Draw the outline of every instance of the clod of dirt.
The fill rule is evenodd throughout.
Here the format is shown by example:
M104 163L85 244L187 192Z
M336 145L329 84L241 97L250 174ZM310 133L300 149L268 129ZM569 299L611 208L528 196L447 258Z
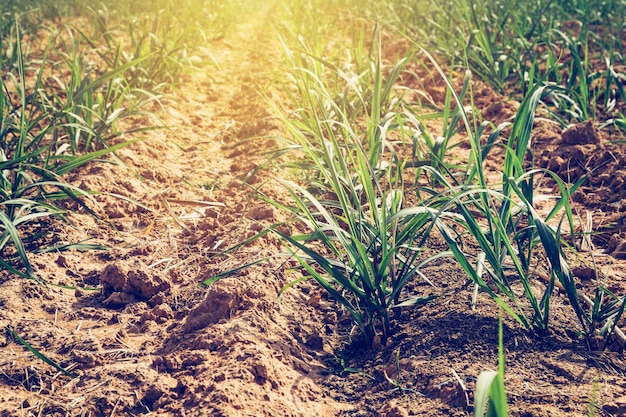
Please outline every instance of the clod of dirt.
M110 294L103 302L105 306L114 308L121 307L136 301L136 299L133 294L122 292L117 291Z
M196 352L191 352L175 353L164 356L157 356L154 358L153 365L156 368L162 368L170 372L176 372L191 367L197 367L207 361L210 355L200 351Z
M391 402L384 405L377 413L379 417L408 417L409 415L408 411L402 407Z
M492 103L484 110L481 113L484 119L498 122L510 119L514 117L517 112L519 108L519 103L514 101L497 101Z
M614 257L618 259L626 259L626 241L622 241L611 254Z
M93 352L76 349L72 351L72 357L73 361L81 364L83 369L91 368L94 367L99 366L103 364L102 360Z
M562 133L561 139L561 143L567 145L590 144L600 144L600 138L591 121L587 121L587 122L575 125L569 128Z
M612 252L616 250L625 240L626 242L626 235L624 234L619 233L616 233L612 234L608 242L607 247L607 251Z
M71 268L72 266L66 257L62 255L59 255L56 260L55 263L59 266L63 268Z
M603 406L604 411L608 412L612 415L625 415L626 413L626 396L619 398L612 404L607 404Z
M136 300L147 300L151 306L161 304L164 300L164 294L171 292L171 283L167 280L151 271L148 267L137 261L133 270L129 270L124 264L109 264L103 271L100 276L100 280L103 286L103 293L106 297L102 304L111 307L120 307L135 301Z
M305 344L312 349L318 350L323 348L323 340L322 336L319 332L315 332L309 336L306 340Z
M158 323L158 324L162 324L166 322L174 316L173 309L167 304L163 303L155 306L153 309L142 314L140 322L144 323L147 321L154 321Z
M250 372L255 376L255 380L256 382L261 384L262 385L268 378L268 370L266 364L265 364L261 362L257 362L259 363L254 363L251 367Z
M430 398L438 398L443 402L456 407L461 407L466 405L466 398L465 393L460 385L453 380L449 379L441 383L435 383L432 380L425 392Z
M153 384L147 391L141 401L144 404L150 409L154 409L153 408L154 403L162 397L164 393L163 389Z
M586 266L582 266L573 267L572 269L572 273L577 277L584 281L590 281L596 278L596 272L593 268ZM599 277L603 274L599 273L598 273L598 277Z
M201 329L209 325L219 322L220 320L229 318L233 310L236 310L241 301L240 295L231 289L225 288L221 286L214 286L207 295L206 299L199 304L189 313L183 326L183 333L189 333Z
M255 220L269 220L273 219L274 215L274 213L272 209L271 208L255 207L248 212L246 216L250 219Z

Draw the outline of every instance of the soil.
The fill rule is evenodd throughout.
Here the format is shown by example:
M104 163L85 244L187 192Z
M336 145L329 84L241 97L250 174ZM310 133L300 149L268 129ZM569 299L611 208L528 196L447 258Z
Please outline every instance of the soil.
M142 134L143 140L117 152L118 158L80 168L69 181L84 188L103 191L92 202L106 221L99 221L79 210L72 210L66 223L49 223L62 242L85 241L110 247L104 251L72 251L31 255L38 275L50 282L74 288L38 284L3 272L0 278L0 325L7 326L51 359L70 370L76 377L70 378L34 356L8 332L0 344L0 407L2 416L113 416L150 414L164 416L471 416L475 381L482 370L497 368L498 310L490 299L480 293L475 308L471 307L472 287L455 263L444 259L422 271L449 294L421 307L407 308L393 318L394 334L387 345L365 350L358 346L351 322L315 283L304 282L277 296L282 287L297 277L285 262L262 260L285 250L271 233L227 254L223 252L283 218L281 213L255 197L260 193L285 202L289 196L276 180L286 174L264 163L281 133L279 123L268 109L267 100L281 100L273 85L281 68L280 45L267 28L271 13L267 9L199 52L202 61L156 112L167 128ZM576 320L562 291L554 296L552 331L544 338L532 338L512 320L504 316L507 393L512 416L626 416L626 370L622 345L611 339L607 345L579 337ZM570 262L581 291L593 296L594 260L609 289L620 295L626 291L626 232L624 228L626 157L622 132L609 132L589 123L563 130L551 122L537 121L533 141L536 161L571 182L590 175L573 197L580 224L597 233L590 244L576 243L581 252ZM498 122L514 116L517 105L485 88L478 100L485 118ZM224 271L255 261L260 261L205 288L198 284ZM434 103L442 99L436 86L426 86ZM406 290L424 293L427 287L415 281ZM156 123L147 118L133 121L139 126ZM496 159L487 165L498 171ZM547 181L544 192L555 191Z

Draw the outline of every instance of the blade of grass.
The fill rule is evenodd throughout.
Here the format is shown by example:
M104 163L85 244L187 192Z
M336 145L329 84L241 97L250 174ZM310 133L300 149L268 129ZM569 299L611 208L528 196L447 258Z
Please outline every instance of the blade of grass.
M28 350L32 353L38 358L47 364L71 378L76 378L79 376L64 368L40 352L27 342L11 328L8 324L5 328L7 332Z

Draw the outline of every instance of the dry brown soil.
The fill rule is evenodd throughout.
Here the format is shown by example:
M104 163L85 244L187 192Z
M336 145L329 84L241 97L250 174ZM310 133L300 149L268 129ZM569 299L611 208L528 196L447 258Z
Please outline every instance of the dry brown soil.
M64 243L84 240L109 246L109 250L32 255L39 276L77 290L41 285L3 273L0 279L0 325L9 326L46 356L71 370L77 377L72 379L39 360L8 335L0 341L0 407L2 416L128 416L146 414L169 416L470 416L476 379L481 371L497 367L497 311L490 300L480 295L476 309L470 309L472 288L452 261L443 261L422 271L442 289L454 292L420 308L406 309L394 319L394 336L387 346L365 351L351 343L355 333L348 318L312 282L296 286L277 299L278 291L296 276L281 261L263 262L202 289L198 283L220 272L285 250L271 234L225 257L220 252L280 220L282 214L255 198L256 191L280 200L288 198L276 180L284 174L270 167L254 172L268 157L262 153L278 145L270 137L281 132L265 100L281 99L273 86L281 61L278 44L268 27L268 17L261 15L201 51L202 62L156 113L169 128L144 134L145 140L121 151L107 163L93 164L74 174L72 182L85 188L123 195L143 203L143 207L106 195L93 197L106 222L74 210L69 217L70 224L50 223ZM576 336L576 321L563 293L554 297L553 332L541 339L530 338L516 323L505 317L506 385L512 416L543 416L626 415L626 381L622 347L617 342L603 348ZM570 260L583 292L593 289L592 253L609 288L622 295L626 287L624 209L626 164L624 144L611 144L617 138L588 125L566 134L549 122L538 122L533 146L540 164L571 180L599 166L573 200L582 225L589 211L594 230L603 232L594 239L594 246ZM485 89L476 98L486 117L498 122L511 117L516 106ZM429 291L418 282L409 284L408 291ZM436 85L425 89L436 100ZM155 124L147 118L134 124Z

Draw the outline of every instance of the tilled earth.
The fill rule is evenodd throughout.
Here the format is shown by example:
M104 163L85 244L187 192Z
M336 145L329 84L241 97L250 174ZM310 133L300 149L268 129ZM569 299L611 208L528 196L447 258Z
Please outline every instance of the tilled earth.
M281 100L274 87L281 62L279 44L267 28L270 15L259 15L222 39L206 46L203 62L156 112L165 125L175 127L148 132L144 140L118 152L119 159L83 168L71 181L84 188L105 192L93 199L105 222L75 210L68 218L69 224L49 223L62 242L84 241L106 245L110 250L32 255L38 274L48 281L77 289L48 286L2 274L0 290L0 321L53 360L69 368L76 378L68 377L35 357L8 334L0 343L0 408L5 416L125 415L206 416L470 416L476 379L482 370L496 368L498 312L491 300L479 296L476 309L471 309L472 288L454 262L442 261L423 270L431 280L455 293L422 307L405 310L394 319L394 336L388 345L364 352L355 345L350 321L313 282L299 285L277 297L279 290L294 278L290 262L263 261L204 288L198 284L221 272L284 251L277 238L269 234L225 256L223 251L282 219L282 214L254 197L258 192L285 202L289 197L276 180L285 174L272 167L259 168L278 144L270 137L280 135L280 125L268 110L267 100ZM574 317L564 294L555 295L553 333L541 339L531 339L517 324L505 318L506 385L513 416L551 416L626 415L626 381L622 347L616 341L606 347L576 337ZM573 198L580 225L591 219L592 230L600 232L571 264L582 289L591 296L595 277L590 261L592 253L609 289L621 295L626 289L626 232L624 228L626 153L618 133L598 130L593 124L578 125L566 132L546 121L537 122L533 145L538 165L549 168L570 182L588 173L589 178ZM485 89L477 99L486 117L500 122L514 115L516 105ZM408 291L425 291L418 282L409 284ZM105 193L123 195L142 204L138 205ZM427 86L426 91L436 100L439 89ZM155 120L137 120L138 125L154 124ZM498 171L497 159L488 165Z

